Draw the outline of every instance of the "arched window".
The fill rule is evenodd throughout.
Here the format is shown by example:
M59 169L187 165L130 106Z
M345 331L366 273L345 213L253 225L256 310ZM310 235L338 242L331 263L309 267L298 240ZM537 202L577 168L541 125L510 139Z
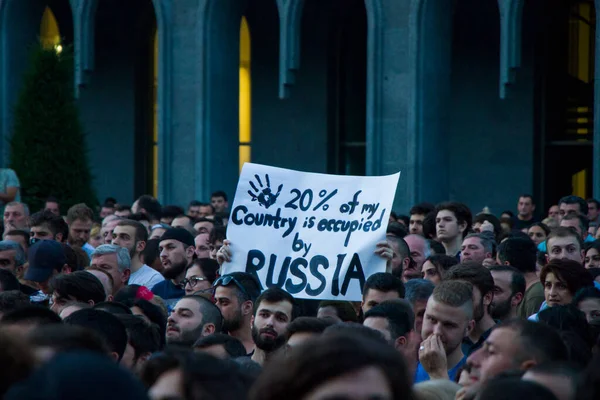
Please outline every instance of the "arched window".
M244 162L251 162L251 41L249 28L246 18L242 17L240 29L240 56L239 79L239 164L240 172Z

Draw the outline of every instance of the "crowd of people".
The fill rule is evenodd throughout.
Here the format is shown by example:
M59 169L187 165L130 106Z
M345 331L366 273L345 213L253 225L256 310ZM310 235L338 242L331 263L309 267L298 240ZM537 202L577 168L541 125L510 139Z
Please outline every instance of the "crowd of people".
M141 196L130 207L108 198L96 211L84 204L73 205L63 217L59 200L49 197L43 210L33 213L13 195L0 198L5 203L0 251L0 358L5 372L0 376L0 397L7 399L186 399L314 399L408 399L530 399L584 400L600 398L600 281L600 202L567 195L539 219L532 196L519 197L515 216L509 210L496 217L488 209L474 215L466 205L454 202L415 205L407 216L391 214L385 241L373 250L386 260L386 271L371 274L364 285L361 302L300 300L278 287L263 287L254 275L242 272L220 274L223 263L234 262L226 231L229 204L226 193L216 191L209 202L192 201L187 208L163 206L152 196Z

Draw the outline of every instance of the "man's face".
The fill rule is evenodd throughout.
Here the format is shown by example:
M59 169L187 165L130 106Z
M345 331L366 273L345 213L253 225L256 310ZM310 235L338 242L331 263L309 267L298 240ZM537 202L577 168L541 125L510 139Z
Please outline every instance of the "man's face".
M363 325L370 328L375 330L381 332L387 341L391 343L392 339L389 323L387 319L383 317L369 317L364 320Z
M203 326L203 316L201 312L199 303L195 299L184 298L177 303L167 321L166 340L168 344L179 343L189 344L194 342L202 336Z
M182 242L172 239L160 241L159 248L161 261L164 268L163 275L168 279L174 279L178 276L183 273L189 262L188 257L188 251Z
M24 208L22 204L16 204L16 205L5 206L4 217L4 222L5 226L11 227L13 229L5 229L6 231L14 229L23 229L27 227L28 223L28 217L26 216Z
M578 203L572 204L561 203L559 206L559 221L561 221L564 216L569 215L579 215L580 213L580 206Z
M223 212L228 206L228 204L223 197L212 197L211 200L211 204L212 206L215 210L215 212Z
M45 206L45 210L48 210L54 214L58 216L60 216L60 211L59 204L55 202L46 202Z
M494 319L502 320L507 318L510 314L512 310L512 291L511 289L512 273L508 271L490 271L494 280L494 294L491 306L491 314Z
M200 206L190 206L188 209L187 215L191 216L189 217L198 218L200 215Z
M109 274L113 279L114 285L113 289L114 293L118 292L124 285L127 282L128 276L126 278L123 273L119 271L117 256L114 252L111 254L99 255L92 258L91 267L103 270Z
M563 218L560 223L560 226L563 227L573 228L578 234L583 240L587 236L587 232L582 231L579 219L571 219L567 220Z
M560 210L558 205L554 205L550 207L548 213L548 217L552 218L558 221L559 219L560 221Z
M111 244L113 239L113 232L115 228L119 221L120 220L114 220L107 222L101 229L101 235L105 244Z
M595 220L598 216L598 210L597 206L595 202L589 202L588 205L588 218L591 220Z
M520 365L515 362L519 357L516 357L520 351L519 338L517 334L513 329L507 328L497 328L492 330L488 338L484 343L482 347L475 352L468 358L467 363L472 366L471 373L471 378L477 380L483 384L492 378L503 372L513 369L518 369Z
M215 299L217 307L219 308L223 317L223 332L231 332L239 330L243 326L244 320L242 309L242 307L236 294L236 289L230 286L218 286L215 291Z
M0 252L0 268L6 270L10 271L14 274L16 274L16 270L15 259L16 251L14 250L6 250Z
M395 273L402 273L402 275L410 272L405 270L410 267L410 262L405 262L406 258L402 258L400 254L399 247L396 241L393 239L388 238L387 241L391 248L393 252L391 263L392 270Z
M211 216L213 215L213 211L212 207L208 206L203 206L199 207L199 213L198 217L206 217Z
M218 251L220 250L223 245L223 242L219 240L217 240L213 243L210 243L209 245L210 249L210 253L209 257L212 259L216 260Z
M343 322L341 318L339 317L336 309L332 306L324 306L326 307L321 307L318 309L317 318L322 319L328 319L332 320L336 322Z
M252 336L256 346L260 349L266 352L272 352L284 345L286 340L285 335L286 328L291 321L293 305L289 301L272 302L262 301L258 306L253 319L252 328Z
M409 228L410 230L410 234L424 235L423 234L423 223L425 216L426 215L418 214L414 214L410 216L410 224Z
M421 278L421 272L423 264L428 256L425 254L426 244L424 237L416 236L411 234L404 238L409 248L411 257L415 263L416 271L410 279Z
M207 221L201 221L203 222L199 222L194 225L194 229L200 234L203 233L210 234L210 233L215 225L211 222Z
M531 198L527 197L520 197L518 203L518 209L519 215L524 216L522 217L527 217L531 216L535 209L535 205L533 203Z
M112 244L125 248L128 250L131 258L138 254L136 247L138 243L135 237L136 231L135 227L129 226L116 226L113 231L113 237Z
M70 245L83 246L89 239L92 226L92 220L85 220L77 219L71 223L69 227L69 236L68 241Z
M463 308L459 307L452 307L436 301L431 296L428 301L424 317L422 329L422 336L423 340L428 338L433 335L438 335L442 342L447 355L450 354L460 346L464 337L468 335L469 320L467 315Z
M453 212L449 210L442 210L437 213L436 219L436 229L437 237L440 241L445 242L449 242L462 235L462 231L466 227L462 226L459 226L458 222Z
M195 252L198 258L210 258L210 246L208 241L209 235L207 232L202 234L198 234L195 238Z
M461 249L461 262L472 261L481 263L487 258L491 258L491 253L485 251L480 239L476 237L472 237L468 238L464 238Z
M421 336L423 326L424 316L426 309L428 300L417 300L413 305L413 310L415 317L415 331Z
M24 236L20 235L8 235L8 234L4 236L4 240L8 240L13 241L19 244L25 253L26 255L29 247L29 242L25 240Z
M114 208L110 207L102 207L100 212L100 216L101 218L105 218L107 216L114 214Z
M376 289L368 289L363 297L362 308L364 314L377 305L387 300L398 299L400 295L395 291L384 292Z
M31 227L30 233L31 237L40 240L55 240L55 238L48 226L45 224L37 226L35 226Z
M569 236L567 237L553 237L547 241L548 255L547 254L548 260L563 259L569 259L583 264L584 255L577 238L573 236Z

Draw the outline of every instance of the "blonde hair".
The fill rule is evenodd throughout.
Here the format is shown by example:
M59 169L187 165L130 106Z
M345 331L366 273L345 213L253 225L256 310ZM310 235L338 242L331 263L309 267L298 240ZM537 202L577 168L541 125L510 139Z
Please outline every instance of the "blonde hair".
M415 398L419 400L454 400L457 392L461 389L460 385L452 381L443 379L436 380L431 380L418 383L414 387Z
M546 218L541 222L543 223L549 227L551 229L553 229L559 227L559 224L557 220L553 218L549 217L547 218Z

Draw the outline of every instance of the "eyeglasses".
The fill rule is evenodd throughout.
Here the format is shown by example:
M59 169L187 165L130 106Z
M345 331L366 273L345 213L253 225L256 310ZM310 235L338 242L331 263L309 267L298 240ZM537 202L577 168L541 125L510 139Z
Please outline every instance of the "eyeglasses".
M193 288L197 285L198 282L209 280L207 278L199 277L192 277L188 279L184 279L180 284L181 288L184 290L188 283L192 289Z
M236 285L245 296L248 296L248 294L244 287L241 284L236 278L230 275L225 275L220 277L214 282L213 287L215 288L219 286L227 286L232 282Z

